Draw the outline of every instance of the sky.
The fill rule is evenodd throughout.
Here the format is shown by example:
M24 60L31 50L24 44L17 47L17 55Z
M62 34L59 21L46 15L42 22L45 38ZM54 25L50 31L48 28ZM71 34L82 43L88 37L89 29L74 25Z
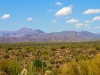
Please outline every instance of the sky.
M72 30L77 31L83 31L81 30L88 31L94 33L100 33L100 0L0 0L0 31L7 30L7 31L11 31L18 30L25 27L33 29L33 30L38 29L42 30L43 31L48 33L52 32L56 32Z

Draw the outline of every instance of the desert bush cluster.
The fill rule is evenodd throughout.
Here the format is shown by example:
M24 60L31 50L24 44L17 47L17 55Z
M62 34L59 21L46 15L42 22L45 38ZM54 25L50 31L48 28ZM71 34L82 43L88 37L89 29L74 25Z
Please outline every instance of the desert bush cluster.
M87 42L27 42L9 43L0 43L0 75L100 75L100 41L89 41Z

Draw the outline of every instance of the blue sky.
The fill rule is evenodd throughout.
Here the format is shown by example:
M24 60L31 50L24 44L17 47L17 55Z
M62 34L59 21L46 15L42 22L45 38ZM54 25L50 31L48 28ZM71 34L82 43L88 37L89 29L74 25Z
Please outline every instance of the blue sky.
M24 27L30 28L34 29L32 30L38 29L42 30L48 33L51 32L67 31L68 30L83 31L81 30L89 31L95 33L99 33L100 31L100 0L0 0L0 31L5 30L9 30L11 31L20 29Z

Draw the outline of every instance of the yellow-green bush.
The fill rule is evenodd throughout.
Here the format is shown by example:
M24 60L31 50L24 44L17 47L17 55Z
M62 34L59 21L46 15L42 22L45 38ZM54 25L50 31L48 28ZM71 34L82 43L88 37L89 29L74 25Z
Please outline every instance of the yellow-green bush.
M90 59L86 60L82 60L78 62L77 62L74 60L73 60L70 62L63 65L62 66L60 69L61 72L59 72L63 75L100 75L100 54L98 54L95 58L88 60Z
M14 60L0 60L0 71L1 71L9 75L18 75L20 72L20 67L18 62Z

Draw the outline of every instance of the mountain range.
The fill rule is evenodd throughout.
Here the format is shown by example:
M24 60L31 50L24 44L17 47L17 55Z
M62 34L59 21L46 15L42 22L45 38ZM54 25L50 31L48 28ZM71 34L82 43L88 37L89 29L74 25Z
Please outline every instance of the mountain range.
M49 41L83 41L92 40L96 40L100 39L100 34L96 34L86 31L76 32L78 31L65 31L57 32L45 33L44 31L40 30L39 29L35 30L28 28L24 27L26 28L19 29L21 30L13 31L0 31L0 42L42 42L46 41L44 42Z

